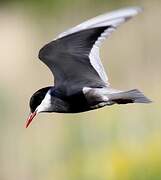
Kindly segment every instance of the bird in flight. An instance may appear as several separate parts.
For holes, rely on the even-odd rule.
[[[152,102],[137,89],[134,89],[127,91],[118,90],[111,87],[107,76],[99,56],[99,49],[102,41],[109,37],[117,28],[120,25],[138,14],[142,10],[138,7],[130,7],[101,15],[86,21],[58,35],[58,37],[40,49],[39,54],[39,59],[49,67],[54,77],[54,86],[44,87],[35,92],[32,96],[29,103],[31,112],[26,123],[26,129],[37,114],[43,112],[73,113],[78,113],[116,104],[139,103],[147,103]]]

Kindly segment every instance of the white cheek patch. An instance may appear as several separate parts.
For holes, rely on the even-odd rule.
[[[49,110],[51,106],[51,100],[50,89],[45,96],[41,103],[36,109],[37,113],[44,112]]]

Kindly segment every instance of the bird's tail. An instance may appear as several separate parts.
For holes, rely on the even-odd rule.
[[[149,103],[152,101],[145,96],[144,95],[144,94],[137,89],[133,89],[133,90],[126,91],[117,93],[115,93],[108,95],[109,100],[114,103],[120,104],[135,103]]]

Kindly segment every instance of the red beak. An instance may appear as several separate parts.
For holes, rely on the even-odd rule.
[[[25,127],[27,128],[29,126],[33,119],[36,115],[37,114],[35,110],[34,112],[30,114],[26,122],[26,126]]]

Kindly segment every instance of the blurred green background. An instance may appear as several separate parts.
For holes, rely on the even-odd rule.
[[[85,180],[161,180],[161,85],[160,81],[161,73],[161,0],[155,0],[78,0],[1,0],[0,3],[0,180]],[[140,6],[144,8],[144,12],[119,28],[103,45],[101,49],[101,57],[104,65],[108,72],[110,81],[113,87],[124,90],[136,88],[140,89],[150,98],[155,102],[147,105],[138,104],[107,107],[97,110],[89,112],[77,114],[40,114],[28,129],[23,128],[29,112],[28,104],[30,96],[39,88],[53,84],[53,78],[47,67],[38,60],[37,55],[40,48],[46,43],[52,40],[61,32],[87,19],[111,10],[121,8],[127,6]]]

